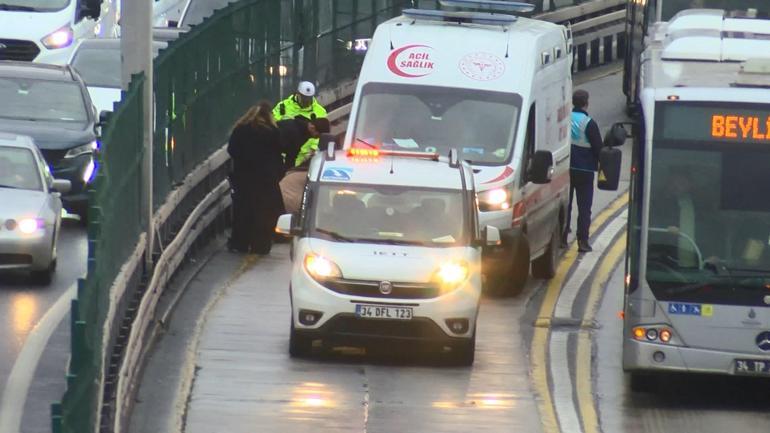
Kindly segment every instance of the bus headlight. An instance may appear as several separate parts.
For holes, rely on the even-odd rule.
[[[319,255],[313,254],[307,254],[304,259],[305,270],[316,280],[323,280],[331,278],[340,278],[342,275],[339,267],[334,262]]]
[[[478,193],[478,197],[479,207],[481,211],[487,211],[506,210],[512,208],[513,190],[511,186],[500,188],[496,188]]]

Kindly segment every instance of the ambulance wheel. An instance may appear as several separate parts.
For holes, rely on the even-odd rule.
[[[452,348],[452,365],[465,367],[473,365],[475,358],[475,350],[476,336],[475,331],[473,335],[469,340],[456,343]]]
[[[532,274],[535,278],[546,279],[550,279],[554,277],[556,272],[556,268],[558,261],[560,238],[557,225],[552,234],[546,251],[543,255],[532,262]]]
[[[294,358],[302,357],[306,357],[310,355],[312,350],[312,339],[297,332],[292,322],[290,333],[289,350],[290,356]]]

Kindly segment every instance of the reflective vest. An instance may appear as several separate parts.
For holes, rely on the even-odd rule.
[[[578,111],[571,112],[571,147],[570,168],[574,170],[595,172],[598,165],[586,132],[588,126],[592,119],[585,113]]]
[[[327,117],[327,111],[314,97],[311,104],[307,107],[301,107],[293,94],[287,98],[279,102],[273,109],[273,115],[276,121],[287,119],[291,119],[299,115],[307,118],[311,120],[318,118],[323,118]]]

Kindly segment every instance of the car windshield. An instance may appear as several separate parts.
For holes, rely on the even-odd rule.
[[[0,0],[0,10],[17,10],[40,11],[53,11],[60,10],[66,7],[70,4],[71,0]]]
[[[706,8],[727,10],[730,15],[735,16],[746,16],[748,9],[757,9],[757,16],[767,17],[770,12],[770,5],[767,0],[664,0],[662,7],[662,19],[666,21],[670,20],[675,14],[683,10],[690,9]],[[652,6],[656,3],[652,1]]]
[[[722,131],[731,132],[731,127],[720,129],[720,115],[725,109],[697,106],[677,106],[659,110],[652,160],[647,268],[647,281],[660,300],[673,299],[682,301],[739,304],[757,302],[757,290],[764,294],[770,286],[770,157],[770,142],[740,138],[740,128],[735,129],[735,138],[721,139]],[[729,117],[735,117],[735,124],[754,125],[753,119],[762,119],[762,129],[770,115],[770,109],[735,109]],[[748,128],[749,135],[760,131],[752,127]],[[678,128],[683,124],[691,125],[691,128]]]
[[[0,189],[19,189],[41,191],[42,185],[40,175],[33,154],[29,149],[4,146],[0,146]]]
[[[71,64],[80,74],[87,86],[117,88],[121,88],[121,56],[120,45],[113,47],[91,47],[81,46],[76,53]]]
[[[80,87],[75,82],[61,82],[20,78],[0,78],[0,118],[26,120],[84,122],[88,119],[85,103]]]
[[[359,141],[379,146],[408,150],[435,152],[446,155],[452,147],[458,150],[461,158],[474,164],[489,165],[502,165],[509,161],[514,142],[522,99],[517,95],[508,93],[440,87],[370,83],[363,87],[361,103],[358,111],[354,134]]]
[[[467,244],[468,236],[463,209],[463,196],[461,191],[411,188],[391,186],[358,186],[327,184],[321,184],[317,191],[314,217],[312,221],[312,232],[316,236],[331,240],[382,243],[407,244],[429,246],[456,246]]]

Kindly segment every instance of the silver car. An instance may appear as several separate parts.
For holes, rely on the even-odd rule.
[[[35,281],[42,284],[49,284],[56,266],[58,237],[61,224],[62,205],[60,194],[68,192],[71,187],[69,180],[57,180],[53,179],[42,155],[30,137],[0,133],[0,271],[11,270],[28,270]]]

